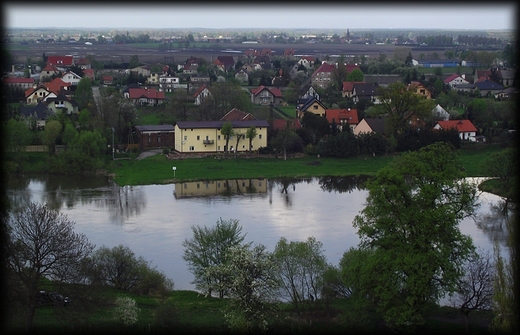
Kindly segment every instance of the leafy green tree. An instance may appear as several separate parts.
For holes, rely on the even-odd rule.
[[[252,126],[246,131],[246,135],[245,136],[249,141],[248,151],[251,152],[252,148],[252,141],[256,138],[257,134],[257,132],[256,127]]]
[[[225,221],[221,217],[214,227],[206,227],[192,226],[193,237],[184,241],[182,245],[185,248],[183,258],[188,264],[190,270],[195,277],[194,282],[196,288],[201,290],[211,296],[214,286],[224,279],[218,276],[214,277],[206,275],[209,268],[223,264],[225,261],[225,254],[229,248],[236,246],[243,242],[245,235],[242,234],[242,228],[237,220],[232,219]],[[219,297],[223,298],[227,290],[217,290]]]
[[[84,130],[74,137],[70,144],[71,148],[72,149],[86,156],[93,158],[100,158],[103,154],[107,145],[106,140],[99,131],[86,131]]]
[[[241,133],[237,131],[234,131],[234,135],[236,139],[236,144],[234,152],[234,156],[236,160],[237,156],[239,146],[239,143],[241,139],[245,138],[245,134]]]
[[[43,136],[43,142],[48,146],[49,154],[54,153],[56,141],[57,141],[61,134],[62,129],[62,125],[59,121],[55,120],[51,120],[46,122],[44,131]]]
[[[64,128],[61,136],[63,144],[67,145],[71,143],[74,139],[75,137],[79,135],[78,131],[76,129],[72,124],[73,123],[67,123]]]
[[[500,193],[506,195],[506,197],[512,199],[515,194],[517,179],[517,169],[518,165],[517,158],[517,153],[515,148],[508,148],[492,154],[482,165],[487,175],[497,179],[499,183]]]
[[[78,102],[80,111],[85,108],[91,110],[95,108],[95,104],[92,89],[92,83],[90,79],[84,76],[78,83],[74,95],[74,99]]]
[[[229,141],[232,136],[233,136],[234,132],[234,130],[232,124],[229,122],[225,122],[222,126],[221,130],[220,131],[223,136],[224,136],[225,140],[225,144],[224,148],[226,155],[229,151]]]
[[[323,276],[328,267],[322,244],[313,237],[309,237],[305,242],[292,241],[288,242],[286,238],[282,237],[275,246],[274,255],[276,260],[279,284],[281,284],[281,296],[288,299],[294,306],[299,313],[305,309],[305,305],[310,303],[314,305],[321,297],[321,293],[323,288]]]
[[[390,84],[386,87],[380,87],[378,90],[381,103],[373,106],[371,113],[375,116],[385,115],[391,129],[391,133],[395,136],[404,133],[409,126],[411,120],[418,118],[423,119],[427,118],[431,116],[431,111],[434,107],[434,103],[432,99],[426,99],[421,96],[412,90],[408,90],[404,83],[399,82]]]
[[[347,76],[346,81],[364,82],[364,76],[363,72],[359,69],[353,69]]]
[[[112,248],[103,246],[94,252],[84,267],[84,276],[88,278],[89,282],[94,285],[107,285],[119,290],[127,291],[138,294],[157,294],[168,295],[173,288],[173,282],[154,267],[142,257],[137,257],[127,246],[119,245]]]
[[[204,291],[213,290],[226,292],[225,296],[231,299],[225,316],[227,323],[232,331],[255,333],[267,331],[270,323],[275,319],[278,311],[276,300],[276,295],[278,284],[275,278],[276,270],[276,264],[271,253],[267,251],[263,245],[258,245],[252,248],[248,244],[231,246],[225,254],[225,261],[219,265],[210,267],[205,273],[208,278],[218,277],[224,279],[217,283],[207,280],[210,286]]]
[[[83,234],[78,234],[73,231],[75,222],[69,220],[67,216],[56,210],[50,209],[47,204],[31,203],[21,208],[16,208],[9,213],[7,228],[7,243],[5,247],[7,273],[11,276],[9,291],[13,296],[12,304],[21,304],[26,310],[24,314],[26,319],[25,324],[26,332],[31,329],[38,303],[39,291],[43,289],[44,279],[52,280],[56,283],[65,283],[76,282],[81,265],[91,253],[94,247]]]
[[[355,219],[353,225],[357,230],[360,237],[360,249],[373,250],[374,254],[370,256],[363,266],[364,273],[372,273],[372,280],[362,283],[363,291],[370,296],[389,325],[393,327],[422,324],[426,306],[430,303],[437,303],[440,298],[456,289],[456,285],[462,274],[462,266],[472,253],[474,249],[471,238],[462,234],[459,228],[459,221],[473,214],[476,206],[476,186],[465,180],[456,152],[448,145],[441,142],[402,155],[392,161],[390,165],[380,170],[375,178],[367,181],[366,186],[369,191],[365,207]]]
[[[138,55],[133,55],[130,57],[129,64],[129,68],[131,69],[135,68],[139,66],[139,59]]]
[[[5,137],[4,137],[9,146],[13,151],[15,156],[15,160],[21,159],[21,155],[25,150],[25,146],[29,145],[31,141],[32,135],[30,130],[27,125],[26,121],[17,120],[12,118],[7,121]]]

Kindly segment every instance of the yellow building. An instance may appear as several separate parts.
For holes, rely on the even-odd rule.
[[[249,139],[245,138],[247,130],[251,127],[255,127],[257,134],[251,144],[251,151],[267,146],[267,130],[269,125],[266,120],[243,120],[239,121],[178,121],[175,127],[175,151],[182,153],[210,153],[225,152],[226,139],[221,133],[222,125],[227,122],[231,123],[234,132],[245,135],[240,140],[237,148],[235,148],[236,144],[236,136],[232,136],[228,141],[229,152],[237,151],[240,152],[248,151],[249,143]]]

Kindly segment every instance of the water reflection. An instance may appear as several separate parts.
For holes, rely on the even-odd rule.
[[[476,226],[484,232],[489,238],[493,242],[497,241],[502,244],[506,244],[508,236],[507,227],[508,220],[510,220],[514,204],[503,198],[501,198],[497,201],[488,203],[489,210],[482,213],[476,216],[475,219]]]
[[[214,196],[216,195],[225,196],[242,195],[262,193],[267,193],[267,179],[233,179],[231,180],[213,180],[189,182],[177,183],[174,186],[174,195],[176,199],[181,199],[185,198]]]
[[[340,177],[336,176],[320,177],[319,180],[320,187],[325,191],[332,192],[332,191],[341,193],[346,192],[351,193],[354,191],[365,190],[365,183],[370,177],[366,175],[360,175],[358,176],[352,176]]]

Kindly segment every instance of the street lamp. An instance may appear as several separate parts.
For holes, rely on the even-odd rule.
[[[112,128],[112,156],[113,160],[115,160],[114,155],[115,151],[114,144],[114,134],[115,130],[113,126]]]
[[[175,179],[175,175],[176,167],[174,167],[176,166],[172,167],[173,173],[174,171],[174,177]]]

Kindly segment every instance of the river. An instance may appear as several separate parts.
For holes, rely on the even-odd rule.
[[[359,239],[352,225],[354,218],[363,208],[368,192],[361,185],[367,176],[272,180],[260,179],[235,180],[121,187],[103,177],[87,178],[44,176],[27,178],[10,178],[7,187],[7,195],[14,205],[21,206],[29,202],[46,202],[51,207],[59,210],[75,223],[75,231],[84,234],[98,247],[103,246],[112,247],[122,244],[127,246],[138,256],[142,256],[174,282],[175,290],[196,290],[191,283],[193,277],[182,257],[183,253],[182,241],[192,237],[191,225],[212,226],[220,219],[237,219],[246,235],[245,242],[261,243],[271,251],[282,236],[291,241],[303,241],[311,236],[322,242],[328,262],[337,266],[344,252],[358,244]],[[489,193],[481,193],[479,197],[480,206],[474,218],[467,218],[460,223],[461,232],[471,237],[478,248],[492,251],[494,240],[504,246],[506,241],[504,202],[501,198]],[[503,256],[508,257],[504,247]]]

